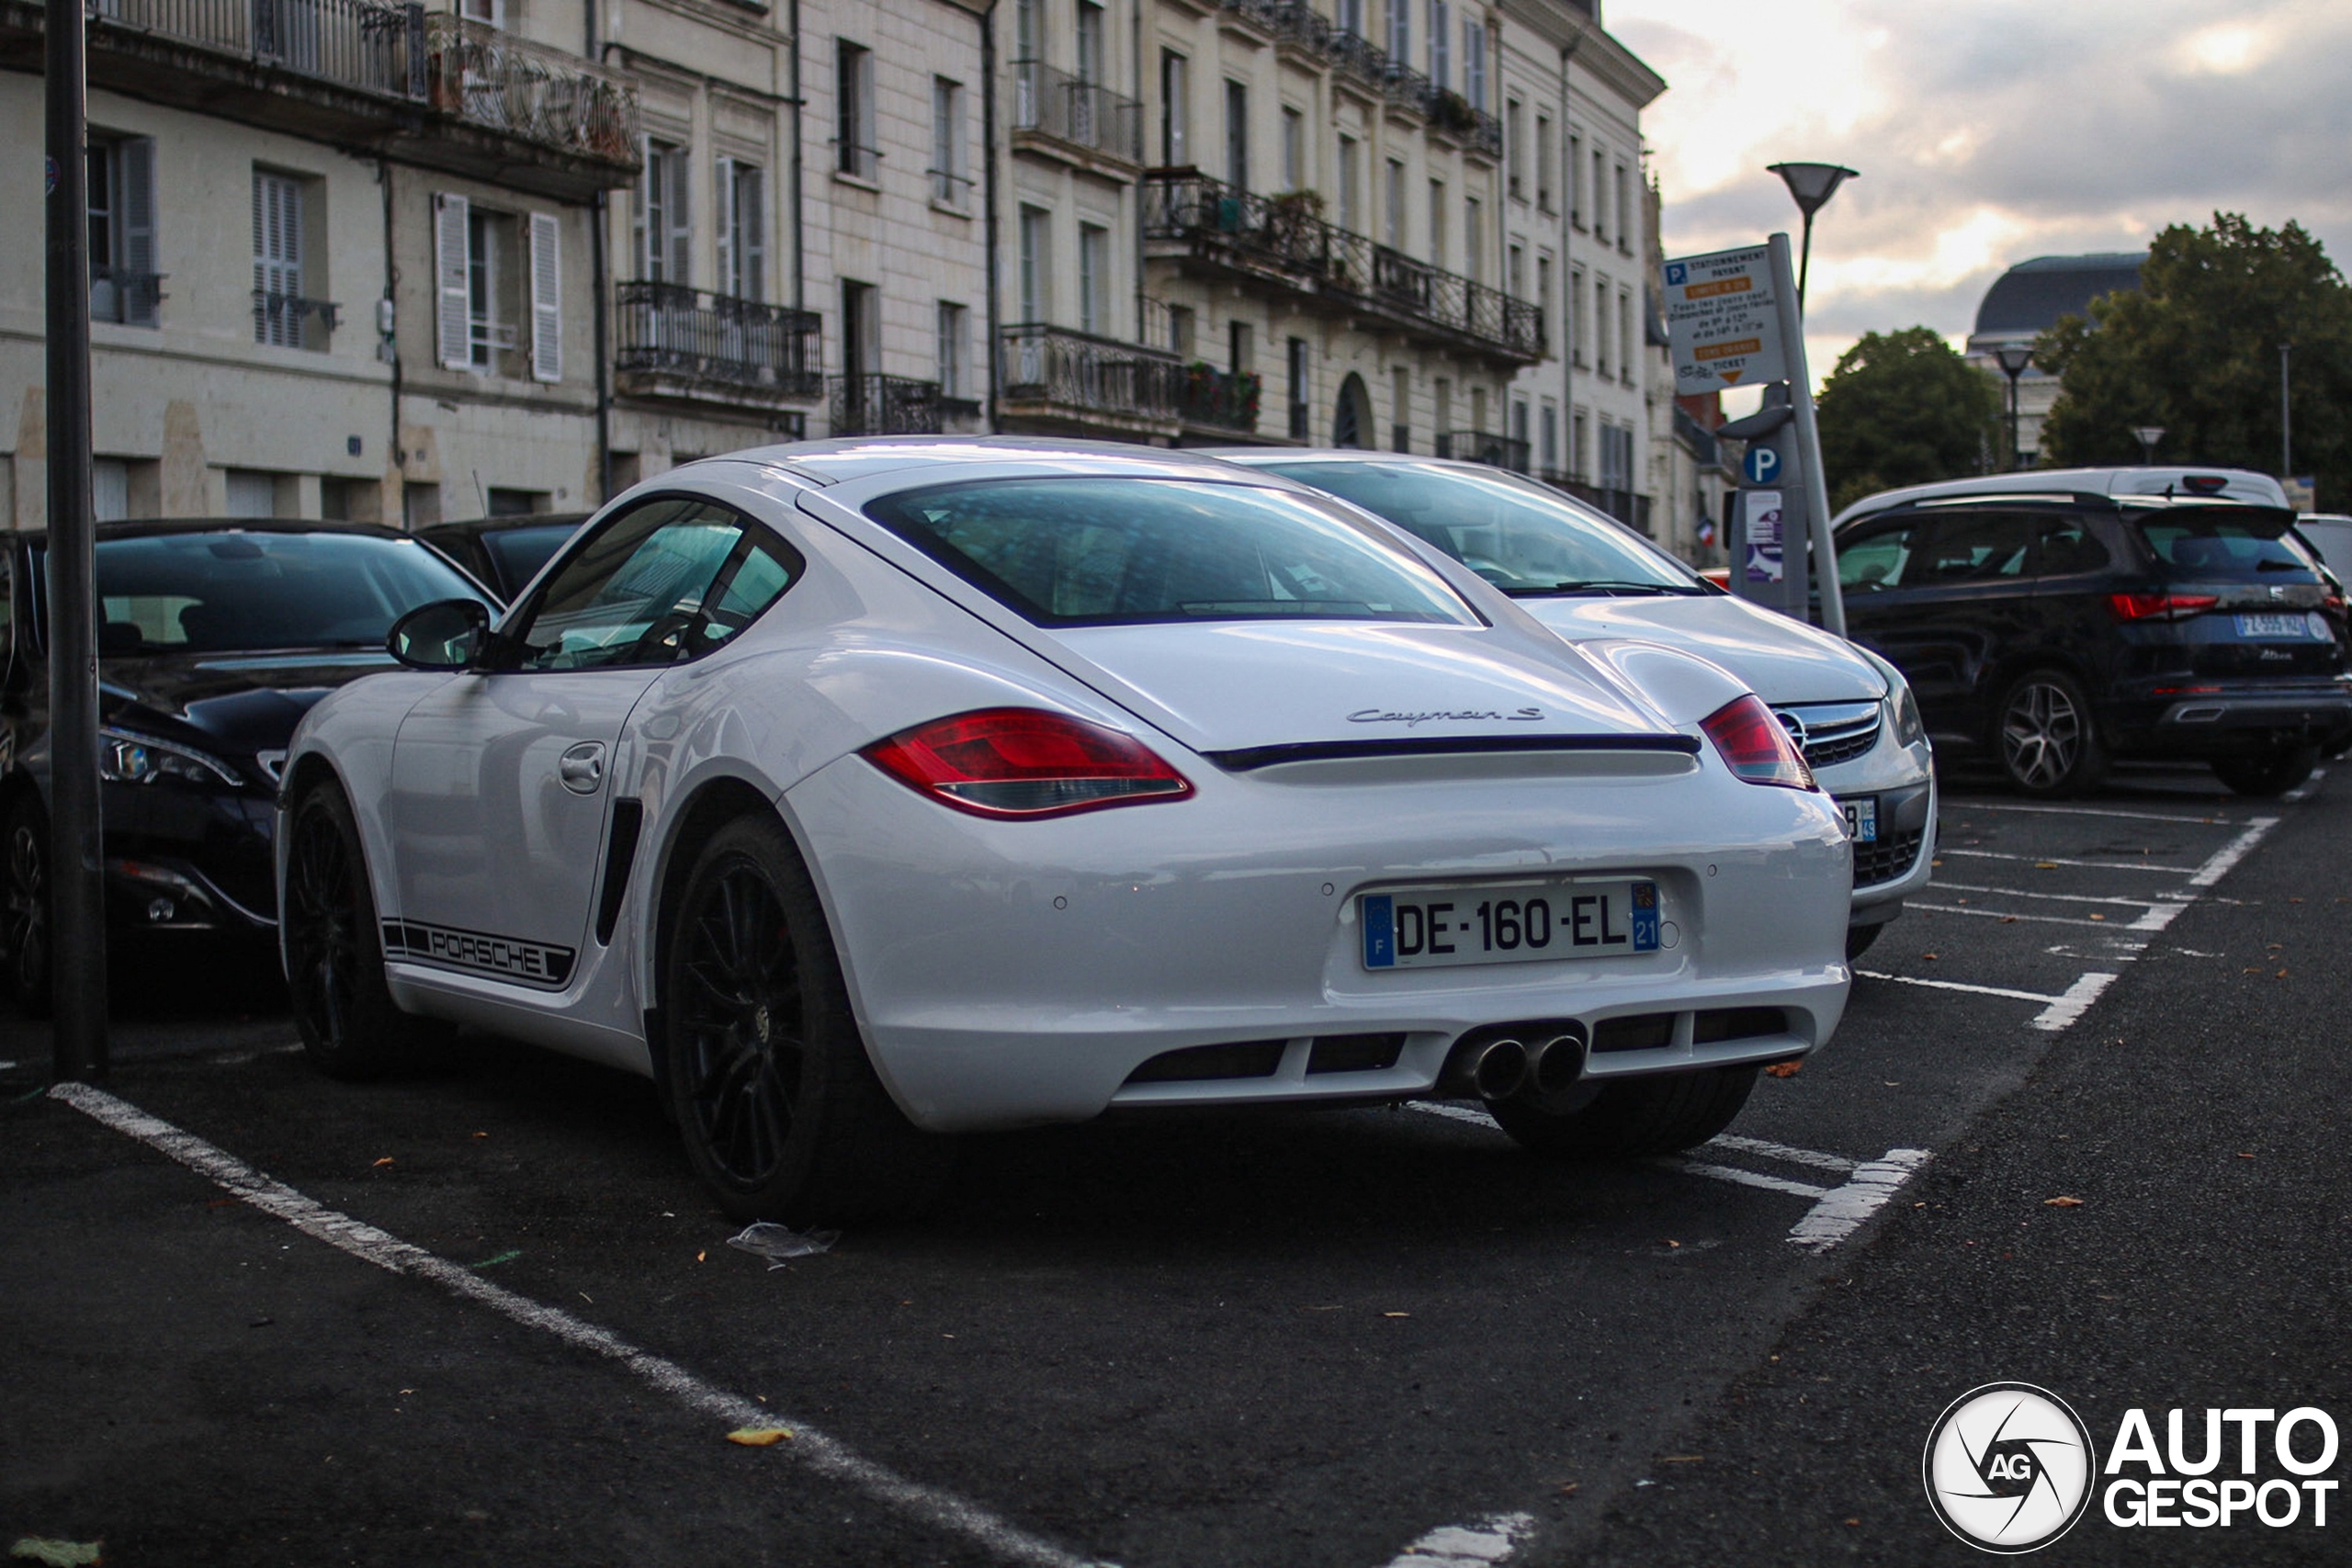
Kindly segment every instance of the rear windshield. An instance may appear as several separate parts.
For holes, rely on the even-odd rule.
[[[223,531],[170,534],[99,541],[94,553],[103,650],[111,655],[150,651],[224,652],[304,649],[381,649],[393,619],[420,604],[452,598],[481,599],[477,587],[420,542],[356,534]]]
[[[2125,513],[2160,560],[2183,575],[2209,579],[2308,580],[2314,576],[2309,564],[2281,536],[2285,524],[2282,514],[2247,510],[2199,510],[2193,513],[2169,512],[2154,514]]]
[[[1640,543],[1611,519],[1588,512],[1556,491],[1509,474],[1403,462],[1317,461],[1256,465],[1348,500],[1419,536],[1516,597],[1596,593],[1701,594],[1707,592],[1692,572]]]
[[[1289,618],[1477,624],[1475,616],[1435,573],[1342,517],[1295,496],[1256,486],[1160,479],[1069,477],[978,481],[907,491],[868,503],[867,513],[894,533],[1035,624],[1066,626]]]
[[[484,532],[481,540],[484,548],[497,563],[505,577],[517,590],[527,583],[578,528],[577,522],[548,525],[536,525]]]

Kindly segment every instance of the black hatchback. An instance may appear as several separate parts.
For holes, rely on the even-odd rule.
[[[435,551],[392,530],[357,525],[212,519],[101,525],[94,560],[99,612],[102,810],[106,910],[110,931],[180,941],[200,933],[273,941],[276,929],[273,835],[279,771],[297,722],[322,695],[356,677],[392,666],[384,643],[391,621],[420,604],[458,596],[496,601]],[[6,857],[0,941],[6,990],[28,1011],[46,1006],[51,972],[48,904],[50,739],[44,534],[26,532],[0,541],[0,840]]]
[[[1888,493],[1851,507],[1835,532],[1849,635],[1896,664],[1909,680],[1937,747],[1987,753],[2021,792],[2049,796],[2095,786],[2114,757],[2204,760],[2226,786],[2244,795],[2274,795],[2302,783],[2319,758],[2352,747],[2352,675],[2347,675],[2346,604],[2288,535],[2296,516],[2262,475],[2137,469],[2013,476],[2017,489],[1986,479]]]

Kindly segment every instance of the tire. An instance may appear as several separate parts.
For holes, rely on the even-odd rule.
[[[452,1033],[447,1025],[405,1013],[394,1002],[386,985],[380,930],[356,823],[341,787],[322,781],[305,791],[288,818],[287,872],[281,900],[288,988],[292,1013],[307,1055],[317,1067],[335,1079],[362,1080],[428,1063]]]
[[[2308,779],[2319,761],[2319,749],[2310,745],[2212,761],[2211,765],[2218,780],[2235,794],[2256,797],[2275,797],[2299,786]]]
[[[1886,922],[1865,926],[1849,926],[1847,931],[1845,948],[1846,955],[1849,962],[1859,959],[1874,944],[1885,929]]]
[[[5,836],[5,909],[0,911],[0,942],[5,942],[7,990],[17,1007],[28,1017],[41,1018],[49,1015],[51,994],[52,962],[49,867],[51,850],[51,824],[38,799],[28,792],[19,795],[7,812],[0,834]]]
[[[1529,1151],[1549,1158],[1589,1160],[1620,1159],[1674,1153],[1702,1144],[1728,1126],[1747,1102],[1759,1071],[1756,1066],[1702,1069],[1605,1082],[1590,1100],[1573,1111],[1554,1111],[1514,1099],[1487,1107],[1504,1130]]]
[[[2098,738],[2090,703],[2081,684],[2069,673],[2056,669],[2039,669],[2021,675],[2004,691],[1996,710],[1992,737],[1994,750],[2011,785],[2027,795],[2052,798],[2079,795],[2096,787],[2107,773],[2108,758]]]
[[[763,816],[744,816],[722,826],[700,847],[670,918],[662,979],[661,1088],[693,1167],[725,1213],[739,1220],[774,1220],[796,1226],[852,1224],[901,1216],[933,1199],[948,1170],[949,1143],[915,1128],[890,1100],[865,1049],[820,900],[802,861],[779,822]]]

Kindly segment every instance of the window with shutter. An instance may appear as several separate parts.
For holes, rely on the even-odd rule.
[[[738,298],[760,302],[765,299],[765,230],[764,172],[757,166],[738,163],[734,174],[735,277],[732,290]]]
[[[560,220],[549,213],[530,214],[532,350],[530,373],[535,381],[558,382],[562,378],[561,324]]]
[[[300,347],[303,343],[302,215],[302,183],[298,179],[256,170],[253,174],[254,306],[255,342],[275,346]]]
[[[716,252],[718,293],[736,295],[737,256],[735,159],[723,154],[714,159],[716,209]]]
[[[445,193],[436,197],[435,228],[436,323],[436,358],[443,367],[463,371],[472,367],[471,301],[469,281],[469,254],[470,204],[466,197]]]

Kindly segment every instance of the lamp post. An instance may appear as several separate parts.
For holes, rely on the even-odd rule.
[[[2010,465],[2013,469],[2022,468],[2022,455],[2019,446],[2019,378],[2031,361],[2033,351],[2032,344],[2008,344],[1996,349],[1995,356],[2008,380],[2008,431],[2010,442]]]
[[[1807,163],[1784,163],[1769,165],[1769,171],[1780,175],[1802,212],[1803,229],[1798,294],[1799,308],[1803,310],[1809,270],[1810,247],[1815,216],[1847,178],[1858,177],[1859,172],[1842,165]]]
[[[2292,344],[2290,340],[2278,345],[2280,369],[2279,394],[2281,426],[2281,460],[2279,476],[2282,481],[2291,476],[2291,431],[2290,389],[2290,367]]]
[[[2143,449],[2143,466],[2154,466],[2155,447],[2165,434],[2165,426],[2141,426],[2133,428],[2132,434]]]

